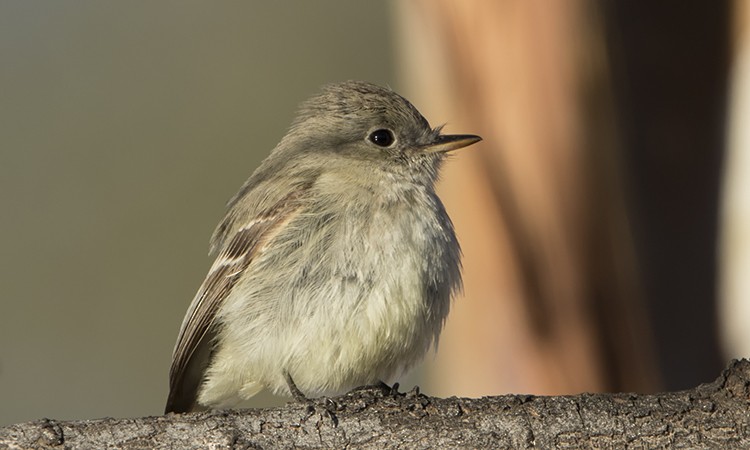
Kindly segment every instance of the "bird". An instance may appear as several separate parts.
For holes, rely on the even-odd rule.
[[[287,133],[227,204],[227,211],[211,237],[210,254],[217,255],[184,317],[173,352],[165,413],[230,408],[264,390],[302,400],[311,396],[331,394],[392,379],[416,364],[437,342],[454,297],[461,288],[461,252],[452,222],[434,188],[447,153],[481,141],[481,136],[442,134],[442,126],[434,128],[410,102],[389,88],[361,81],[347,81],[325,85],[318,93],[302,103]]]

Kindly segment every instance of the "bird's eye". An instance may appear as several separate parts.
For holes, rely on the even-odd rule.
[[[387,147],[391,145],[395,140],[393,133],[387,129],[379,129],[372,132],[369,136],[369,140],[373,143],[379,146],[383,147]]]

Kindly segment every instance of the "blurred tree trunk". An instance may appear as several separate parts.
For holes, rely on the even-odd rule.
[[[733,33],[733,44],[731,76],[728,98],[727,142],[722,181],[722,194],[720,240],[720,268],[719,323],[724,353],[728,358],[737,355],[750,355],[750,129],[747,125],[750,121],[750,3],[743,0],[734,0],[732,9]]]
[[[396,3],[405,92],[429,118],[447,121],[450,132],[478,133],[486,139],[479,146],[462,152],[447,164],[441,195],[454,220],[464,252],[465,297],[456,300],[428,381],[427,390],[434,395],[484,395],[502,392],[567,393],[586,391],[654,391],[658,386],[652,351],[651,329],[642,305],[619,171],[619,153],[602,15],[592,0],[557,2],[519,0],[462,2],[416,0]]]
[[[632,195],[630,204],[643,287],[655,333],[656,351],[667,390],[680,389],[708,380],[722,364],[718,345],[717,300],[717,237],[721,166],[724,146],[726,98],[730,48],[730,3],[726,1],[700,2],[616,2],[605,2],[615,83],[620,129],[626,146],[623,161]]]

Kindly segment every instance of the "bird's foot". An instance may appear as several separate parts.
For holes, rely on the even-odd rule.
[[[399,388],[399,383],[395,383],[391,386],[380,380],[378,383],[370,385],[366,385],[355,388],[350,392],[358,392],[356,391],[364,392],[379,393],[385,396],[389,396],[396,397],[400,395]]]
[[[306,397],[296,385],[289,373],[285,373],[285,378],[291,394],[296,401],[307,405],[306,410],[306,420],[313,415],[319,402],[323,403],[323,409],[336,427],[338,424],[338,419],[335,412],[339,409],[339,405],[335,401],[328,397],[322,397],[316,400]]]

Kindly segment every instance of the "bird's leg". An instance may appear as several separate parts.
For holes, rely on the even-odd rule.
[[[284,374],[285,379],[291,394],[296,401],[307,404],[307,418],[313,415],[315,411],[315,407],[313,401],[307,398],[299,389],[294,382],[290,374],[285,371]]]
[[[289,389],[294,399],[300,402],[311,402],[299,389],[294,382],[291,376],[288,372],[285,372],[284,375]]]
[[[284,374],[289,390],[296,401],[307,404],[308,418],[315,412],[315,402],[311,399],[307,398],[299,389],[294,382],[291,376],[287,371]],[[338,426],[338,419],[336,415],[336,411],[338,408],[338,404],[333,400],[325,396],[324,401],[324,409],[334,424],[334,426]]]

